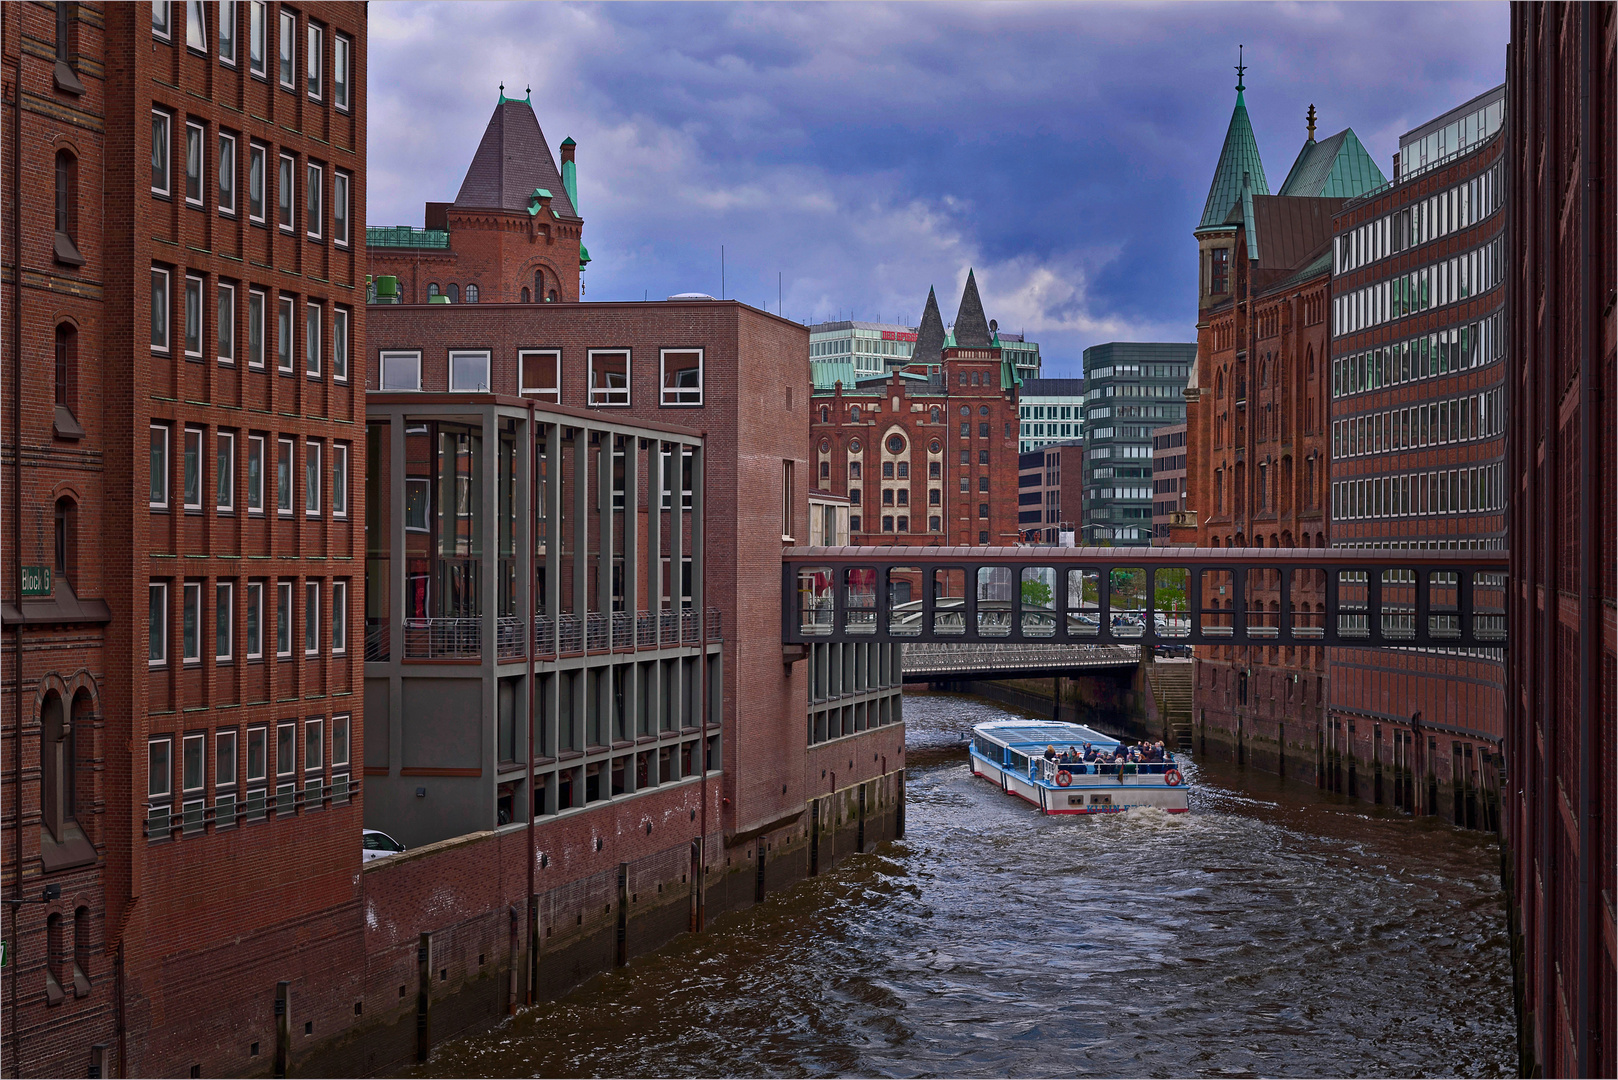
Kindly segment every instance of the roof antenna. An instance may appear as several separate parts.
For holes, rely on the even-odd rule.
[[[1308,138],[1311,142],[1315,141],[1316,123],[1316,109],[1314,104],[1310,104],[1307,115],[1307,122]]]
[[[1239,93],[1245,90],[1244,81],[1244,75],[1246,66],[1242,61],[1242,52],[1243,46],[1239,43],[1239,62],[1236,68],[1238,75],[1238,81],[1236,88]]]
[[[504,90],[504,86],[503,81],[499,84],[499,89],[501,100],[505,100]]]

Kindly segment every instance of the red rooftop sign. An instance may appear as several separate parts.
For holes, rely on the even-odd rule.
[[[882,340],[893,341],[916,342],[918,335],[914,333],[890,331],[882,331]]]

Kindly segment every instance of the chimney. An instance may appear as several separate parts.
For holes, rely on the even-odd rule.
[[[567,138],[560,146],[562,164],[573,163],[575,159],[576,144],[571,138]]]

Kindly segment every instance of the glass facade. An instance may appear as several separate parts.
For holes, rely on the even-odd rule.
[[[1148,545],[1152,536],[1152,480],[1153,434],[1158,427],[1185,422],[1184,391],[1196,353],[1195,343],[1109,343],[1088,348],[1084,354],[1085,385],[1084,452],[1085,490],[1081,544]]]
[[[1057,443],[1074,441],[1083,438],[1084,379],[1034,379],[1024,381],[1019,393],[1019,452],[1027,452]]]
[[[1489,91],[1401,137],[1399,177],[1401,181],[1469,152],[1495,135],[1503,125],[1505,89],[1504,84]]]

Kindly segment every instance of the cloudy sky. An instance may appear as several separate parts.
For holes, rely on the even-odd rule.
[[[369,223],[421,225],[424,201],[453,199],[500,91],[520,97],[527,86],[552,151],[567,135],[577,139],[581,212],[593,261],[584,276],[587,300],[721,291],[721,246],[725,247],[725,294],[775,311],[780,273],[783,314],[798,321],[845,317],[915,323],[931,284],[950,322],[969,266],[974,267],[989,316],[1041,343],[1047,375],[1078,375],[1083,348],[1105,340],[1193,340],[1195,315],[1195,228],[1233,106],[1237,44],[1245,44],[1247,100],[1271,187],[1280,185],[1305,136],[1304,112],[1315,103],[1322,137],[1351,125],[1387,174],[1400,134],[1502,81],[1508,29],[1505,3],[1070,4],[559,4],[443,2],[371,5]]]

